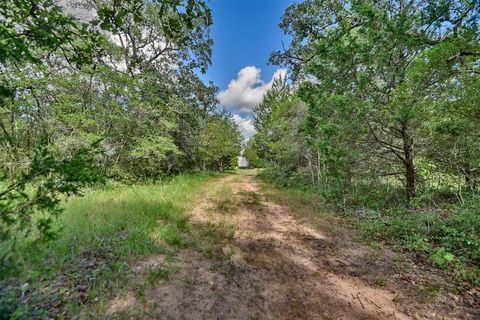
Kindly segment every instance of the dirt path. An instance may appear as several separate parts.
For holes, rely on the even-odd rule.
[[[167,279],[144,290],[140,296],[134,291],[126,293],[111,301],[107,308],[107,314],[112,318],[177,319],[387,319],[438,318],[431,308],[409,305],[410,301],[402,301],[396,286],[372,285],[375,278],[375,263],[371,263],[369,269],[361,264],[364,259],[377,260],[370,250],[349,240],[347,236],[335,230],[328,230],[329,224],[320,228],[307,223],[291,213],[292,209],[268,199],[250,175],[227,176],[212,184],[206,198],[192,211],[191,220],[201,239],[191,247],[180,250],[171,264],[174,270]],[[137,264],[136,271],[139,276],[145,277],[145,270],[164,265],[167,260],[166,256],[157,256]],[[369,273],[372,281],[362,275]]]

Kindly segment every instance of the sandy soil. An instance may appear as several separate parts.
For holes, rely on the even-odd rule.
[[[251,175],[227,176],[211,186],[211,191],[191,213],[191,222],[201,228],[209,227],[233,233],[228,241],[217,241],[218,254],[208,255],[192,248],[180,250],[173,263],[174,271],[169,279],[145,289],[140,299],[133,290],[118,296],[107,305],[107,313],[110,318],[176,319],[385,319],[442,319],[442,314],[429,304],[420,303],[408,297],[409,288],[402,288],[402,282],[377,285],[373,283],[379,273],[384,273],[391,259],[386,252],[381,259],[376,258],[371,249],[354,242],[337,226],[311,224],[291,213],[292,208],[274,202],[263,194]],[[145,276],[145,270],[165,263],[166,256],[155,256],[146,261],[138,262],[134,269],[139,280]],[[452,310],[447,319],[470,317],[461,310]],[[365,266],[363,262],[366,258],[373,262]],[[230,189],[230,193],[217,191]]]

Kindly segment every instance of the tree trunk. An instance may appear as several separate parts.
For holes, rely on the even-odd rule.
[[[317,149],[317,183],[319,187],[321,183],[322,172],[321,174],[321,162],[320,151],[321,150]]]
[[[310,173],[311,181],[312,185],[315,185],[315,175],[313,169],[312,162],[308,154],[306,154],[305,157],[307,159],[308,163],[308,169]]]
[[[466,190],[469,192],[473,192],[477,191],[478,185],[477,186],[478,182],[477,179],[472,175],[472,171],[468,165],[465,165],[463,171],[462,169],[465,179]]]
[[[405,188],[407,200],[407,208],[412,208],[412,201],[416,194],[415,179],[414,156],[414,149],[413,136],[412,138],[408,125],[408,123],[405,119],[401,124],[402,128],[401,129],[403,144],[404,157],[405,175]]]

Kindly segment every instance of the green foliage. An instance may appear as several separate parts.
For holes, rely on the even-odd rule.
[[[290,174],[301,164],[305,163],[309,158],[305,153],[305,145],[298,138],[298,134],[306,111],[305,106],[293,92],[287,83],[287,79],[277,78],[270,89],[266,93],[262,102],[254,110],[255,114],[254,123],[257,133],[247,145],[246,153],[248,160],[253,159],[257,164],[268,168],[273,167],[272,172],[281,175],[285,173]]]
[[[21,1],[5,1],[0,6],[0,32],[1,38],[0,61],[5,72],[2,76],[0,86],[0,107],[5,115],[11,113],[9,131],[4,119],[0,119],[2,134],[0,141],[3,152],[9,153],[9,160],[20,160],[17,147],[20,142],[15,131],[22,128],[14,112],[26,107],[22,103],[23,97],[17,90],[18,81],[14,85],[9,81],[15,78],[13,70],[18,70],[20,63],[38,65],[46,56],[60,52],[73,52],[62,56],[68,64],[74,63],[77,67],[92,63],[96,55],[96,42],[101,42],[98,33],[64,14],[62,8],[50,0],[37,2]],[[2,186],[0,193],[0,210],[1,214],[0,231],[0,240],[4,241],[23,233],[33,237],[52,238],[57,235],[53,227],[54,219],[60,212],[59,203],[62,196],[77,195],[85,185],[98,182],[99,178],[94,172],[93,158],[94,148],[80,148],[62,159],[52,153],[47,144],[48,139],[38,131],[37,145],[27,168],[8,172],[0,171]]]
[[[198,68],[204,73],[210,62],[212,40],[209,37],[209,28],[212,23],[211,13],[205,1],[199,0],[167,0],[159,1],[130,0],[121,2],[97,1],[92,6],[98,17],[91,23],[103,30],[107,30],[122,38],[122,49],[125,55],[126,72],[132,75],[136,73],[136,69],[157,68],[153,64],[159,60],[167,61],[173,58],[171,62],[183,64],[189,69]],[[176,57],[170,55],[168,51],[177,52]]]
[[[14,31],[27,30],[29,35],[45,31],[44,18],[58,23],[48,27],[52,34],[43,38],[22,38],[21,34],[16,35],[29,43],[28,49],[34,59],[20,59],[14,51],[1,62],[5,64],[0,80],[9,93],[0,103],[0,112],[6,116],[0,119],[0,170],[12,179],[31,162],[31,155],[41,133],[46,136],[52,149],[67,158],[77,149],[102,138],[103,154],[94,159],[101,165],[103,173],[123,181],[154,179],[174,173],[203,169],[205,162],[219,162],[210,158],[213,152],[199,151],[202,137],[202,127],[216,121],[219,116],[216,111],[215,86],[204,84],[195,73],[196,68],[204,72],[210,61],[212,43],[209,34],[211,12],[204,1],[154,1],[130,0],[119,3],[107,1],[82,1],[78,5],[97,14],[94,20],[80,23],[75,17],[65,15],[62,8],[51,1],[42,1],[37,8],[32,2],[6,2],[1,13],[7,17],[4,27]],[[91,58],[78,69],[70,56],[71,51],[76,58],[84,55]],[[220,148],[223,137],[214,134],[210,143]],[[50,47],[50,36],[58,42]],[[210,169],[219,170],[218,165],[211,164]],[[71,44],[82,44],[70,49]],[[233,151],[227,149],[230,158]]]
[[[459,277],[478,284],[479,279],[471,278],[476,272],[475,268],[480,258],[480,217],[478,213],[478,199],[469,201],[466,205],[452,205],[446,210],[435,210],[416,212],[415,213],[399,211],[386,214],[381,214],[376,211],[372,211],[365,215],[358,218],[359,225],[364,234],[368,238],[386,241],[393,244],[398,244],[407,249],[420,254],[427,254],[433,263],[439,267],[454,269]]]
[[[241,142],[241,134],[233,120],[224,115],[219,115],[211,118],[207,122],[202,128],[199,139],[198,153],[203,161],[204,168],[212,170],[216,170],[223,172],[224,170],[234,168],[236,165],[237,158],[240,154]]]
[[[46,302],[46,300],[50,303],[54,301],[55,297],[49,297],[48,300],[37,294],[33,294],[30,298],[31,298],[29,305],[22,304],[22,298],[31,288],[27,285],[23,287],[5,285],[0,288],[0,320],[23,319],[41,318],[47,316],[48,312],[40,308],[41,304]],[[32,308],[32,306],[36,306],[38,308]]]
[[[184,244],[184,236],[189,230],[184,211],[191,200],[187,195],[203,181],[202,177],[179,176],[170,183],[118,188],[118,182],[165,180],[171,175],[204,169],[221,170],[229,168],[240,151],[240,133],[229,117],[216,111],[215,85],[203,83],[196,71],[205,72],[211,60],[211,41],[209,33],[212,22],[211,12],[204,0],[178,0],[76,1],[75,5],[94,13],[91,20],[79,19],[63,8],[72,4],[50,0],[28,1],[1,1],[0,8],[0,268],[0,317],[31,318],[56,317],[59,310],[46,310],[45,306],[67,308],[68,304],[84,303],[88,298],[76,290],[83,287],[88,293],[107,291],[121,285],[128,276],[128,265],[132,258],[143,254],[165,252]],[[96,187],[105,177],[117,187],[89,194],[83,199],[76,198],[65,204],[67,198],[82,195],[90,184]],[[63,295],[66,287],[75,297]],[[67,277],[69,283],[60,283]]]
[[[0,203],[2,211],[1,235],[3,240],[14,236],[17,232],[45,238],[55,237],[54,219],[60,212],[59,203],[70,195],[78,195],[83,187],[100,181],[99,174],[123,181],[152,180],[176,173],[199,170],[207,165],[210,170],[224,170],[239,153],[239,135],[235,125],[227,117],[216,112],[215,86],[204,84],[195,73],[196,68],[203,72],[210,63],[211,49],[209,27],[212,23],[210,10],[204,1],[82,1],[76,4],[85,9],[96,12],[95,18],[90,21],[81,21],[74,16],[67,15],[64,8],[50,0],[36,1],[4,1],[0,6],[0,62],[2,70],[0,74],[0,168],[1,184]]]
[[[153,136],[144,136],[138,138],[135,142],[135,148],[132,150],[131,155],[132,159],[137,165],[142,167],[142,172],[138,173],[139,176],[142,175],[146,177],[153,177],[160,176],[162,172],[167,166],[170,159],[180,156],[181,154],[171,137]]]
[[[256,145],[258,138],[252,138],[247,141],[243,152],[243,156],[249,161],[249,165],[252,167],[257,168],[261,168],[263,165],[262,159],[259,156],[256,151],[258,148]]]
[[[468,188],[475,189],[478,131],[474,127],[476,116],[468,111],[477,91],[471,78],[478,78],[479,40],[478,36],[480,9],[478,1],[451,1],[440,7],[437,1],[411,1],[407,3],[393,0],[371,1],[327,1],[307,0],[290,6],[285,12],[280,27],[292,37],[291,45],[283,51],[272,53],[271,62],[289,67],[295,79],[299,79],[297,95],[307,104],[308,112],[296,138],[308,146],[303,153],[310,159],[305,163],[295,163],[296,171],[310,171],[312,184],[330,189],[338,195],[349,191],[352,186],[374,177],[397,177],[403,180],[407,207],[412,207],[420,183],[416,166],[420,158],[441,164],[439,171],[465,175]]]
[[[437,249],[431,256],[432,261],[438,265],[438,266],[443,267],[448,264],[453,262],[453,261],[455,257],[452,253],[446,251],[445,248],[441,247],[442,248]]]
[[[64,14],[62,7],[51,0],[40,0],[33,2],[26,0],[4,1],[0,4],[0,63],[15,61],[19,62],[26,61],[37,63],[43,59],[45,51],[52,52],[60,50],[66,53],[70,51],[75,54],[68,54],[68,60],[75,63],[79,66],[90,63],[98,48],[97,44],[101,39],[99,33],[87,25],[80,23],[75,19]],[[4,93],[11,92],[9,87],[2,86]]]
[[[6,187],[0,191],[0,210],[1,214],[0,233],[0,239],[4,241],[22,234],[35,237],[35,236],[50,239],[56,236],[58,230],[54,230],[54,220],[61,211],[60,203],[64,198],[80,194],[83,187],[102,181],[102,177],[97,173],[97,169],[93,160],[95,154],[98,150],[98,142],[90,148],[83,148],[76,151],[70,158],[58,160],[44,144],[40,145],[35,149],[35,153],[28,171],[11,181],[4,183]]]
[[[149,268],[147,271],[146,282],[151,285],[155,285],[159,280],[168,280],[170,276],[170,271],[161,266],[159,266],[155,268]]]

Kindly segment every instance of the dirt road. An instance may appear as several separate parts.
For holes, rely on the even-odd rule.
[[[191,245],[180,250],[170,263],[171,271],[170,275],[155,285],[134,290],[117,297],[108,305],[107,312],[111,318],[180,319],[409,319],[440,318],[434,308],[414,302],[408,298],[408,288],[401,288],[401,284],[386,277],[397,273],[398,263],[394,266],[388,265],[393,257],[384,252],[380,253],[352,241],[337,222],[310,223],[301,217],[301,209],[293,203],[288,205],[265,194],[251,174],[241,174],[221,178],[210,185],[204,198],[191,213],[190,221],[198,240]],[[146,276],[146,271],[165,265],[168,257],[161,255],[138,263],[135,268],[140,278]],[[451,313],[454,318],[463,312],[455,310]]]

